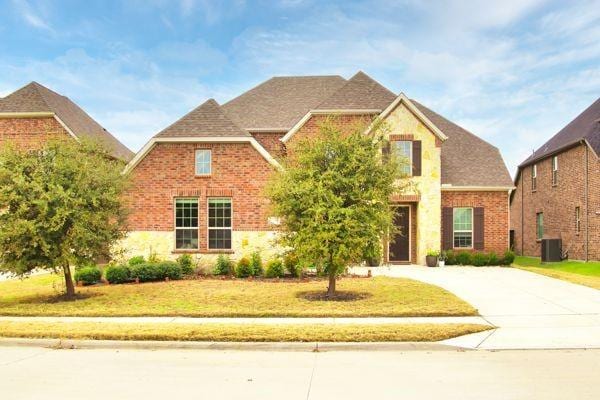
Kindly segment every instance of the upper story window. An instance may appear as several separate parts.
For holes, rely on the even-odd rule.
[[[543,238],[544,234],[544,222],[543,213],[537,213],[536,216],[536,238],[537,240],[541,240]]]
[[[400,159],[400,170],[403,175],[408,176],[412,176],[412,172],[413,156],[412,152],[413,148],[413,141],[393,141],[393,148],[395,153]]]
[[[534,164],[532,167],[532,191],[535,191],[537,188],[537,164]]]
[[[554,156],[553,158],[552,156],[552,185],[555,186],[558,184],[558,156]]]
[[[211,175],[211,150],[204,149],[200,149],[195,151],[195,175]]]
[[[175,245],[176,249],[198,249],[199,245],[198,238],[198,199],[194,198],[177,198],[175,201],[175,223],[176,241]]]
[[[228,198],[210,198],[208,201],[208,249],[231,249],[232,245],[232,201]]]
[[[473,248],[473,208],[453,208],[453,230],[454,234],[453,239],[453,244],[455,248]]]

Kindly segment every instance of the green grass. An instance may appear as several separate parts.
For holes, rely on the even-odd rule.
[[[274,281],[202,279],[140,284],[106,285],[77,288],[79,299],[75,301],[65,301],[60,297],[63,290],[61,276],[45,275],[22,280],[0,282],[0,315],[47,316],[182,316],[205,317],[332,317],[405,316],[457,316],[476,315],[477,311],[470,305],[453,294],[439,287],[409,279],[380,277],[372,278],[343,278],[338,283],[338,290],[356,292],[363,295],[363,299],[351,301],[323,301],[307,300],[302,294],[308,292],[325,292],[327,285],[326,280],[306,281],[292,280]]]
[[[534,257],[517,256],[512,266],[537,273],[583,285],[598,289],[600,289],[600,262],[565,261],[550,263],[541,263],[540,258]]]
[[[182,324],[129,324],[74,322],[49,323],[45,322],[14,322],[0,322],[0,337],[76,339],[111,340],[166,340],[189,341],[250,342],[366,342],[437,341],[491,329],[489,326],[474,324],[417,324],[333,325],[318,324],[302,325],[293,324],[283,325],[207,324],[198,325]]]

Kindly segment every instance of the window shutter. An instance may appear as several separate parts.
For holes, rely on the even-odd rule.
[[[422,167],[422,150],[421,141],[413,141],[412,144],[413,169],[413,176],[421,176],[422,172],[421,173]]]
[[[383,142],[382,151],[382,157],[384,161],[389,161],[390,157],[391,146],[389,140],[388,142],[387,140]]]
[[[474,237],[474,250],[484,250],[484,207],[478,207],[474,209],[473,233]]]
[[[451,250],[453,247],[453,208],[449,207],[444,207],[442,210],[442,227],[443,233],[442,244],[443,250]]]

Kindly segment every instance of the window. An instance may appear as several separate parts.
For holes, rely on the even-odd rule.
[[[537,241],[542,239],[544,234],[543,217],[543,213],[537,213],[536,216],[536,237]]]
[[[195,155],[195,175],[211,175],[211,150],[196,150]]]
[[[535,163],[532,168],[532,191],[535,191],[537,188],[537,166]]]
[[[175,220],[176,242],[176,249],[198,249],[198,199],[188,198],[179,198],[175,200]]]
[[[581,230],[581,222],[580,207],[576,207],[575,210],[575,214],[576,230],[576,234],[579,234]]]
[[[558,157],[556,156],[555,155],[552,159],[552,185],[555,186],[557,185],[558,181]]]
[[[453,208],[453,231],[454,233],[453,240],[455,248],[472,248],[473,238],[473,208]]]
[[[208,249],[231,249],[232,223],[232,208],[231,199],[219,198],[208,199],[208,217],[209,221],[208,226]]]
[[[394,141],[394,149],[396,156],[400,157],[401,167],[401,173],[407,176],[412,176],[412,141]]]

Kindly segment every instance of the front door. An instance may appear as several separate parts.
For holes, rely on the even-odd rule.
[[[395,209],[394,224],[398,230],[393,241],[390,241],[389,246],[389,262],[410,262],[410,206],[400,206]]]

